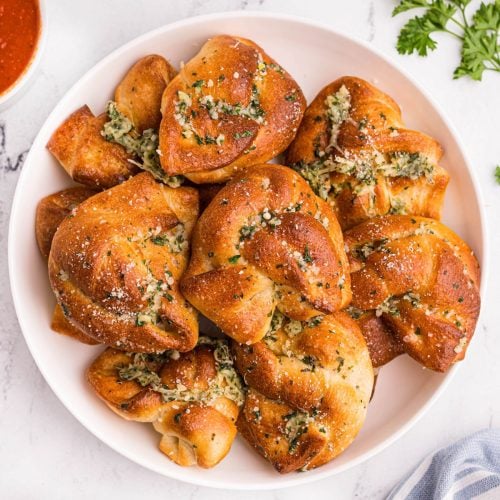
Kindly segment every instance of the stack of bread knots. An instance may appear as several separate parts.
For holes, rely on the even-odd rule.
[[[291,169],[278,165],[265,164],[247,168],[219,191],[199,219],[193,235],[191,260],[181,285],[185,297],[203,314],[234,340],[233,345],[237,367],[249,389],[238,423],[242,435],[281,472],[313,468],[330,460],[350,444],[362,426],[373,384],[373,372],[366,344],[356,323],[339,310],[350,302],[351,290],[343,238],[337,221],[328,205],[313,193],[305,181]]]
[[[47,146],[77,185],[41,199],[36,214],[35,234],[42,255],[48,259],[49,280],[57,301],[50,324],[56,332],[86,344],[104,346],[87,371],[87,379],[97,396],[121,418],[152,424],[161,435],[159,450],[180,466],[213,467],[227,455],[238,432],[281,473],[313,469],[334,459],[352,443],[365,421],[374,385],[374,371],[404,352],[429,369],[444,371],[464,356],[479,314],[479,266],[472,252],[458,236],[438,221],[449,176],[439,164],[443,150],[433,138],[404,127],[398,105],[388,96],[360,78],[343,77],[326,86],[307,108],[303,93],[291,75],[254,42],[237,36],[221,35],[208,40],[178,71],[161,55],[149,55],[136,62],[125,75],[103,113],[96,116],[86,105],[75,111],[56,129]],[[212,337],[198,334],[200,315],[211,322]],[[282,153],[285,165],[265,163]]]
[[[430,369],[444,372],[454,362],[463,358],[476,324],[479,312],[479,266],[473,252],[456,234],[439,222],[449,175],[438,163],[442,156],[442,148],[436,140],[423,133],[405,128],[399,107],[392,98],[359,77],[342,77],[324,87],[307,109],[296,137],[287,152],[287,162],[307,180],[318,195],[327,201],[337,215],[346,240],[352,275],[352,303],[347,310],[360,326],[367,342],[374,367],[380,367],[405,352]]]

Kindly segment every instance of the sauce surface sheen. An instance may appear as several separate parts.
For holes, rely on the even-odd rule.
[[[40,33],[40,12],[38,0],[0,0],[0,95],[9,89],[22,75],[30,63],[36,48]]]

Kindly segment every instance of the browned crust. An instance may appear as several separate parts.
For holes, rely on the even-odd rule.
[[[59,225],[71,212],[75,208],[83,201],[97,193],[98,191],[85,187],[75,187],[60,191],[45,197],[38,203],[36,211],[35,222],[35,233],[38,246],[42,255],[46,258],[48,258],[53,237]]]
[[[336,219],[327,204],[315,196],[305,181],[288,167],[265,164],[248,168],[219,191],[198,221],[193,236],[192,254],[190,263],[181,283],[183,293],[193,305],[231,337],[242,343],[253,343],[262,338],[269,327],[273,310],[277,307],[290,317],[302,320],[323,313],[330,313],[345,306],[350,300],[349,276],[342,235]],[[252,237],[241,240],[241,229],[251,224],[265,209],[277,214],[281,223],[275,229],[258,225]],[[307,263],[303,259],[303,254],[308,257]]]
[[[198,190],[200,198],[200,214],[204,211],[218,192],[223,188],[224,184],[201,184],[196,186]]]
[[[374,311],[367,311],[356,320],[366,341],[373,367],[377,368],[386,364],[405,352],[403,344],[392,332],[382,318],[376,316]]]
[[[224,397],[218,398],[213,406],[207,406],[202,403],[178,401],[164,402],[160,394],[147,386],[143,387],[135,381],[125,381],[120,379],[118,372],[121,367],[129,365],[132,361],[132,354],[108,348],[91,364],[87,371],[87,379],[96,394],[114,411],[125,419],[143,422],[152,422],[156,430],[162,434],[160,450],[179,465],[186,466],[197,464],[205,468],[212,467],[222,460],[228,452],[236,435],[235,423],[238,413],[238,407],[234,402]],[[208,346],[201,346],[188,353],[183,354],[177,359],[168,359],[165,363],[160,365],[153,363],[148,367],[160,375],[162,382],[168,387],[175,388],[179,382],[189,389],[206,389],[210,381],[215,375],[215,365],[212,348]]]
[[[306,105],[305,99],[299,86],[286,71],[270,69],[279,67],[259,46],[247,39],[220,34],[207,41],[196,56],[190,60],[167,88],[163,96],[162,109],[163,118],[160,129],[161,166],[170,175],[184,174],[195,183],[225,182],[235,171],[254,164],[266,162],[284,151],[295,135]],[[231,116],[223,113],[216,119],[212,119],[206,110],[199,105],[198,97],[209,95],[233,105],[240,104],[247,106],[250,102],[254,84],[259,91],[261,107],[265,110],[265,122],[261,124],[244,116]],[[174,116],[179,91],[185,92],[192,97],[192,104],[187,113],[195,112],[192,122],[199,136],[203,137],[207,134],[214,137],[224,134],[224,144],[198,144],[194,136],[189,138],[182,138],[182,128]],[[269,65],[265,76],[257,77],[259,57]],[[193,87],[193,83],[201,81],[214,83],[211,87],[202,87],[199,95]]]
[[[64,220],[55,234],[49,258],[49,277],[58,301],[64,308],[71,323],[101,343],[135,351],[152,352],[174,349],[185,351],[193,349],[198,337],[198,326],[195,312],[180,293],[178,282],[187,264],[189,248],[186,244],[180,253],[172,253],[168,246],[155,244],[154,235],[169,235],[183,223],[184,237],[188,242],[198,213],[198,193],[192,188],[173,189],[155,182],[150,174],[142,173],[120,185],[94,196],[77,207],[73,216]],[[139,313],[146,314],[152,303],[164,326],[147,321],[137,321]],[[156,302],[156,289],[162,286],[163,293]]]
[[[80,342],[90,345],[96,345],[100,343],[93,338],[89,336],[79,329],[74,326],[71,322],[67,320],[61,307],[59,304],[55,306],[51,323],[51,329],[58,333],[69,337]]]
[[[236,366],[250,387],[244,407],[238,421],[238,429],[249,442],[282,473],[294,470],[315,468],[331,460],[349,446],[359,431],[365,419],[367,405],[373,388],[373,372],[367,347],[359,328],[344,312],[324,317],[318,326],[304,326],[302,332],[290,338],[284,329],[276,331],[274,342],[259,342],[250,346],[233,343]],[[311,417],[306,430],[295,441],[292,447],[286,433],[287,415],[297,411],[307,412]]]
[[[161,56],[153,54],[139,59],[128,71],[123,79],[115,90],[115,99],[119,111],[131,120],[136,130],[140,133],[147,129],[153,129],[158,130],[161,119],[161,101],[163,93],[166,87],[175,76],[177,72],[167,60]]]
[[[238,419],[237,424],[238,431],[255,450],[270,462],[277,471],[283,474],[300,470],[314,459],[324,453],[326,442],[325,437],[320,434],[317,428],[313,428],[302,437],[294,453],[289,453],[289,444],[283,436],[283,426],[286,416],[292,411],[289,406],[276,400],[272,400],[267,398],[251,388],[247,396],[247,401]],[[253,408],[258,408],[262,416],[257,426]]]
[[[128,160],[132,158],[122,146],[106,141],[101,134],[102,127],[107,120],[105,113],[95,117],[85,104],[69,116],[55,131],[47,144],[47,148],[55,157],[74,181],[96,189],[107,189],[124,181],[138,171]]]
[[[330,174],[330,183],[338,188],[338,193],[329,197],[342,228],[347,229],[371,217],[386,214],[391,210],[391,196],[404,202],[407,213],[439,219],[445,191],[449,180],[449,175],[438,163],[442,156],[442,148],[436,140],[423,133],[405,128],[402,119],[400,109],[391,97],[360,78],[346,76],[336,80],[325,87],[318,95],[306,110],[297,135],[287,151],[287,164],[292,165],[302,161],[309,163],[316,161],[315,150],[325,150],[330,140],[330,128],[326,112],[325,99],[336,92],[344,85],[351,95],[350,118],[341,124],[337,140],[337,148],[333,148],[332,155],[348,158],[355,157],[375,149],[383,154],[395,152],[420,153],[427,157],[435,169],[432,183],[424,177],[415,179],[378,176],[373,199],[370,193],[356,194],[351,188],[349,183],[353,180],[350,176],[337,173]],[[367,122],[367,127],[360,130],[362,122]]]
[[[397,312],[381,311],[381,318],[407,353],[426,367],[441,372],[445,371],[455,362],[462,359],[474,332],[480,308],[479,281],[479,265],[471,249],[451,230],[437,221],[420,217],[402,216],[384,216],[366,222],[345,233],[352,273],[351,278],[353,294],[352,305],[363,310],[375,310],[389,297],[397,298]],[[363,260],[356,249],[374,242],[384,242]],[[419,298],[414,305],[408,293],[416,294]]]

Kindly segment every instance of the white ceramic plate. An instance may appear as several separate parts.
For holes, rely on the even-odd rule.
[[[406,123],[437,138],[447,152],[442,165],[450,171],[452,180],[446,197],[444,220],[472,246],[483,266],[483,277],[486,273],[484,220],[477,186],[455,133],[429,96],[390,61],[367,45],[320,25],[283,15],[239,12],[194,18],[157,29],[132,41],[105,58],[76,83],[55,108],[41,129],[26,160],[17,188],[12,211],[9,239],[9,261],[12,292],[20,324],[31,352],[47,382],[62,402],[85,427],[118,452],[141,465],[166,476],[201,485],[239,489],[265,489],[285,487],[326,477],[352,467],[378,452],[402,435],[425,412],[446,386],[456,369],[443,376],[424,369],[406,356],[400,357],[382,370],[364,428],[350,448],[334,461],[316,470],[300,474],[278,475],[270,465],[238,438],[224,461],[214,469],[182,468],[169,461],[158,449],[159,436],[150,425],[127,422],[114,414],[92,394],[85,381],[84,370],[102,348],[85,346],[52,332],[49,327],[54,301],[48,282],[46,266],[37,249],[34,234],[34,216],[37,203],[43,197],[71,184],[67,175],[45,148],[50,135],[69,113],[87,103],[96,114],[102,111],[114,88],[127,70],[138,58],[150,53],[162,54],[176,65],[194,55],[207,38],[217,34],[228,33],[247,37],[257,42],[295,77],[310,101],[324,85],[342,75],[356,75],[369,80],[391,95],[402,107]]]

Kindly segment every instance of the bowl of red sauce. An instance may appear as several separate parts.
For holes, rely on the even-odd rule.
[[[4,109],[8,104],[12,104],[15,98],[20,96],[22,90],[26,88],[28,83],[35,72],[41,56],[46,30],[45,4],[43,0],[0,0],[0,109]]]

